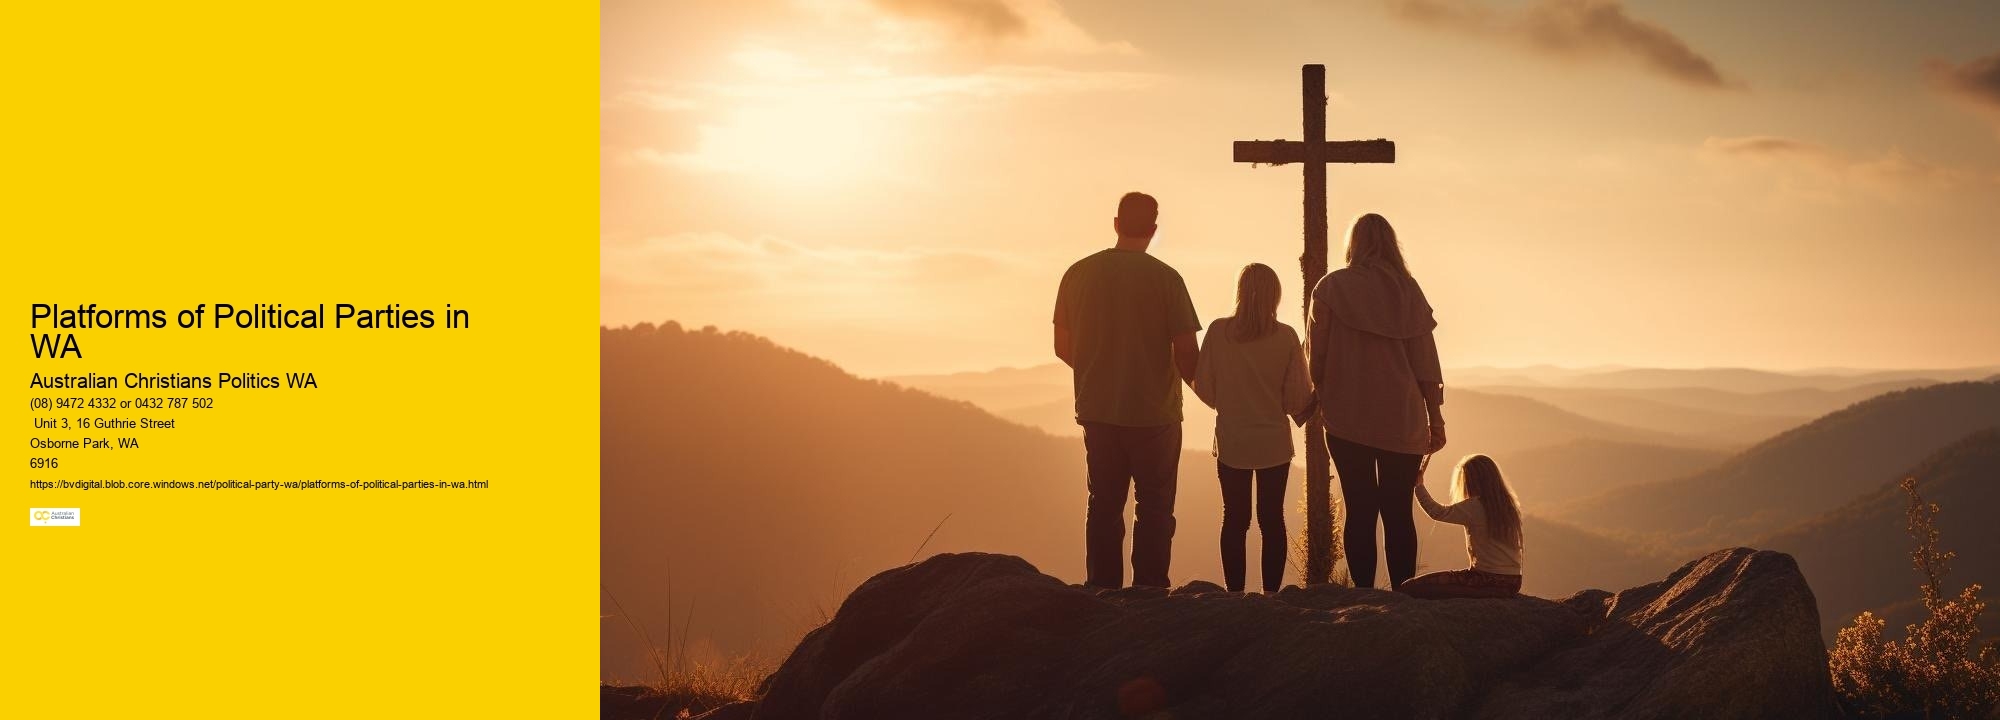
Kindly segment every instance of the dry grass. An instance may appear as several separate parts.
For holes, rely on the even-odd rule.
[[[1329,493],[1329,514],[1332,519],[1330,556],[1331,570],[1330,582],[1337,585],[1352,587],[1352,582],[1344,562],[1345,554],[1343,531],[1346,522],[1344,506],[1340,500],[1338,490]],[[1292,582],[1280,584],[1303,584],[1308,542],[1308,533],[1302,521],[1298,530],[1292,533],[1288,540],[1289,550],[1287,558],[1287,568]],[[1302,493],[1299,503],[1299,517],[1304,518],[1310,510]]]
[[[747,656],[718,664],[690,663],[677,667],[673,674],[663,680],[636,685],[607,684],[602,688],[601,717],[609,718],[688,718],[730,703],[753,699],[758,686],[770,671],[768,665]]]
[[[1947,596],[1942,584],[1955,553],[1941,549],[1935,521],[1939,505],[1923,501],[1913,477],[1900,484],[1908,497],[1907,528],[1915,542],[1912,563],[1923,576],[1922,600],[1930,614],[1922,623],[1909,625],[1902,640],[1884,639],[1885,621],[1865,611],[1850,626],[1839,631],[1829,662],[1833,685],[1848,714],[1863,717],[1979,718],[2000,715],[2000,655],[1991,643],[1980,647],[1978,622],[1987,605],[1979,597],[1981,586],[1974,582],[1955,596]]]
[[[694,607],[690,602],[679,630],[680,644],[675,646],[674,613],[670,574],[668,584],[668,625],[665,644],[656,642],[643,623],[629,613],[615,595],[606,587],[605,592],[620,616],[644,646],[658,673],[658,677],[643,683],[627,685],[606,682],[601,689],[601,716],[605,718],[688,718],[726,704],[754,698],[758,687],[771,671],[769,664],[747,654],[719,663],[692,661],[687,657],[687,643],[691,633]]]
[[[688,658],[687,646],[693,630],[694,604],[690,600],[676,629],[672,569],[666,572],[667,625],[663,642],[658,642],[642,621],[631,614],[608,587],[602,588],[615,609],[645,650],[658,675],[648,680],[628,684],[615,681],[604,682],[601,688],[601,718],[657,719],[662,718],[689,718],[729,703],[755,699],[760,686],[775,668],[773,663],[754,655],[742,655],[720,662],[704,662]],[[830,622],[840,602],[816,596],[810,599],[815,628]],[[916,547],[909,561],[914,562],[952,516],[948,512]],[[842,586],[837,570],[832,583]],[[845,591],[833,594],[836,598],[845,596]]]

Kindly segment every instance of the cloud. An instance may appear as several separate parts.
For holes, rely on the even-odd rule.
[[[1954,65],[1946,61],[1934,60],[1928,66],[1941,86],[1967,98],[2000,109],[2000,52],[1972,60],[1960,65]]]
[[[878,65],[834,65],[765,46],[747,45],[730,57],[738,72],[711,80],[678,84],[660,83],[615,95],[612,104],[664,113],[700,108],[692,142],[669,150],[645,141],[624,149],[616,159],[688,171],[711,173],[755,173],[792,181],[835,182],[878,167],[915,116],[962,110],[1022,96],[1137,90],[1153,85],[1160,77],[1148,73],[1003,64],[955,72],[904,71]]]
[[[974,312],[991,303],[990,289],[1029,281],[1023,267],[1001,256],[961,250],[929,249],[880,249],[806,244],[768,236],[745,238],[719,232],[690,232],[622,242],[607,238],[600,249],[601,278],[624,299],[651,298],[681,306],[674,309],[690,316],[718,317],[742,324],[776,311],[801,319],[829,319],[904,324]]]
[[[613,96],[608,106],[616,108],[625,107],[633,107],[660,112],[675,112],[699,109],[702,103],[690,97],[674,94],[663,90],[639,88],[620,92]]]
[[[1020,50],[1033,53],[1134,55],[1139,52],[1130,42],[1101,40],[1077,24],[1055,0],[794,0],[833,25],[863,30],[874,35],[877,48],[897,52],[930,52],[965,48],[967,41],[988,49]]]
[[[1646,69],[1687,85],[1712,89],[1741,88],[1741,84],[1726,78],[1713,62],[1665,27],[1630,15],[1619,0],[1538,0],[1523,8],[1503,11],[1473,0],[1386,0],[1391,15],[1414,24],[1510,42],[1548,56],[1574,60],[1621,58],[1638,61]]]
[[[672,75],[623,76],[605,83],[600,96],[600,155],[609,167],[655,167],[709,175],[748,176],[827,188],[852,185],[863,177],[897,176],[920,161],[912,139],[928,138],[968,112],[994,113],[1012,99],[1034,96],[1125,92],[1146,88],[1164,79],[1162,75],[1126,69],[1127,59],[1081,54],[1136,54],[1128,43],[1101,41],[1077,25],[1054,0],[788,0],[804,22],[791,34],[746,34],[721,55]]]
[[[911,110],[944,102],[1038,94],[1145,88],[1159,79],[1158,75],[1131,71],[1083,70],[1041,65],[996,65],[958,72],[906,72],[879,65],[858,64],[841,67],[812,61],[789,52],[757,46],[746,46],[733,55],[734,62],[750,72],[739,82],[694,84],[683,89],[694,94],[740,99],[770,99],[808,95],[828,100],[891,105]]]
[[[1746,156],[1795,156],[1822,157],[1828,154],[1827,150],[1820,146],[1794,139],[1775,136],[1749,136],[1730,138],[1707,138],[1704,142],[1705,149],[1729,155]]]
[[[1935,86],[1985,114],[2000,130],[2000,51],[1959,65],[1943,60],[1931,60],[1925,67]]]
[[[1941,165],[1910,156],[1896,147],[1872,156],[1857,155],[1807,141],[1779,136],[1709,137],[1702,143],[1702,151],[1711,158],[1746,163],[1779,176],[1781,186],[1796,193],[1828,200],[1836,199],[1844,190],[1857,189],[1894,197],[1941,193],[1973,188],[2000,187],[2000,176],[1966,168]]]
[[[1027,20],[1009,4],[1000,0],[873,0],[873,5],[891,13],[913,18],[946,22],[971,33],[996,37],[1009,37],[1025,34],[1028,29]]]

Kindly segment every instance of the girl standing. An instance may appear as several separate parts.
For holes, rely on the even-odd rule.
[[[1312,398],[1307,368],[1297,331],[1276,319],[1281,287],[1276,273],[1264,264],[1250,264],[1239,275],[1236,312],[1209,325],[1199,356],[1193,388],[1200,399],[1218,411],[1215,436],[1215,453],[1224,506],[1220,545],[1228,590],[1241,593],[1245,586],[1246,542],[1253,495],[1262,545],[1262,581],[1265,592],[1276,592],[1282,584],[1289,542],[1284,521],[1285,484],[1293,455],[1292,421],[1302,422]]]

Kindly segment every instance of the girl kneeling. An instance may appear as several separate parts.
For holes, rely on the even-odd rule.
[[[1454,504],[1443,505],[1434,500],[1421,481],[1415,487],[1417,500],[1432,520],[1466,526],[1466,542],[1471,568],[1430,573],[1405,581],[1398,589],[1409,595],[1425,598],[1505,598],[1518,594],[1522,581],[1522,539],[1520,515],[1516,498],[1506,484],[1496,463],[1486,455],[1474,454],[1463,459],[1454,473]]]

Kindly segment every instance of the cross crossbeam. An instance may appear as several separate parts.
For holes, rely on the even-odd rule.
[[[1377,139],[1360,141],[1326,141],[1315,143],[1285,140],[1263,140],[1235,141],[1233,145],[1233,161],[1277,165],[1307,162],[1334,163],[1395,163],[1395,145],[1393,141]]]

